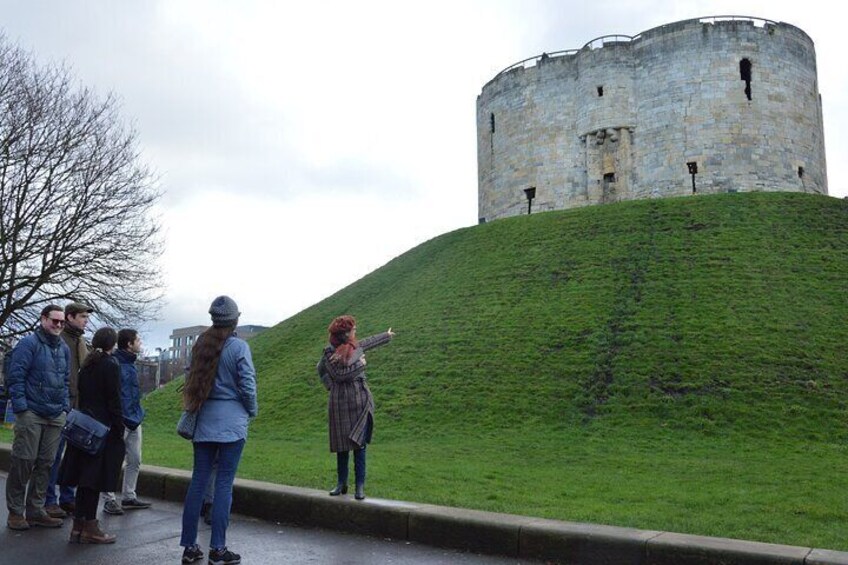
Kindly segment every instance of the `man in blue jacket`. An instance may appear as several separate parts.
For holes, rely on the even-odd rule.
[[[69,390],[70,351],[59,336],[65,323],[64,312],[60,306],[50,305],[42,309],[39,325],[34,332],[21,340],[14,349],[6,380],[10,402],[16,417],[9,471],[6,483],[6,500],[9,513],[7,525],[12,530],[28,530],[31,526],[62,527],[62,519],[49,516],[44,510],[45,496],[51,466],[57,451],[61,430],[70,407]]]
[[[135,329],[122,329],[118,332],[117,349],[113,355],[120,365],[121,381],[121,400],[125,427],[126,465],[124,476],[122,501],[119,506],[114,492],[105,493],[104,512],[118,516],[128,509],[148,509],[152,504],[137,499],[136,488],[141,463],[142,441],[142,422],[146,413],[140,404],[141,396],[137,369],[135,363],[138,355],[142,350],[142,340]]]

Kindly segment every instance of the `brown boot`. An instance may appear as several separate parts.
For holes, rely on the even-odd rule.
[[[81,532],[82,532],[84,526],[85,520],[76,518],[74,518],[72,527],[69,539],[69,543],[80,543]]]
[[[79,543],[84,544],[110,544],[116,542],[116,535],[105,533],[99,527],[98,519],[93,520],[85,520],[81,533]]]
[[[68,515],[60,506],[56,505],[49,505],[44,507],[44,511],[50,516],[54,518],[64,518],[68,516]]]
[[[63,524],[63,520],[59,518],[50,517],[46,512],[40,512],[33,515],[27,515],[26,520],[30,526],[37,526],[51,528],[60,528]]]
[[[7,521],[7,526],[9,529],[21,531],[28,530],[30,526],[26,519],[25,519],[23,515],[15,514],[10,512]]]

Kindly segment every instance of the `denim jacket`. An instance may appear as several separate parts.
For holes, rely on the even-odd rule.
[[[249,418],[257,416],[258,409],[255,374],[250,348],[244,340],[231,335],[225,343],[218,364],[216,377],[211,390],[199,413],[193,442],[214,442],[227,443],[246,439]]]
[[[121,385],[121,399],[124,423],[126,427],[132,430],[137,428],[142,422],[146,413],[140,404],[141,396],[137,368],[135,364],[137,356],[129,351],[117,349],[112,356],[120,363]]]

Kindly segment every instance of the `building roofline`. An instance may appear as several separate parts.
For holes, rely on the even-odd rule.
[[[483,88],[503,75],[517,68],[529,68],[535,66],[542,60],[550,58],[574,55],[588,48],[593,49],[601,47],[609,41],[603,41],[611,38],[614,43],[626,43],[635,41],[645,35],[658,30],[691,22],[708,23],[715,23],[721,21],[751,21],[763,27],[767,25],[780,25],[781,22],[753,16],[731,15],[715,15],[681,20],[656,26],[641,32],[633,36],[621,34],[609,34],[598,37],[587,42],[579,49],[569,49],[542,53],[519,61],[508,66],[495,75]],[[594,45],[600,41],[600,45]]]

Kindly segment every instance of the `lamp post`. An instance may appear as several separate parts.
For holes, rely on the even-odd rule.
[[[163,349],[158,347],[155,349],[157,353],[157,368],[155,378],[155,389],[159,388],[161,380],[161,368]]]
[[[688,171],[692,177],[692,193],[695,194],[696,192],[695,176],[698,172],[697,162],[687,162]]]
[[[528,215],[531,214],[532,201],[535,197],[536,187],[531,187],[524,189],[524,190],[528,203]]]

